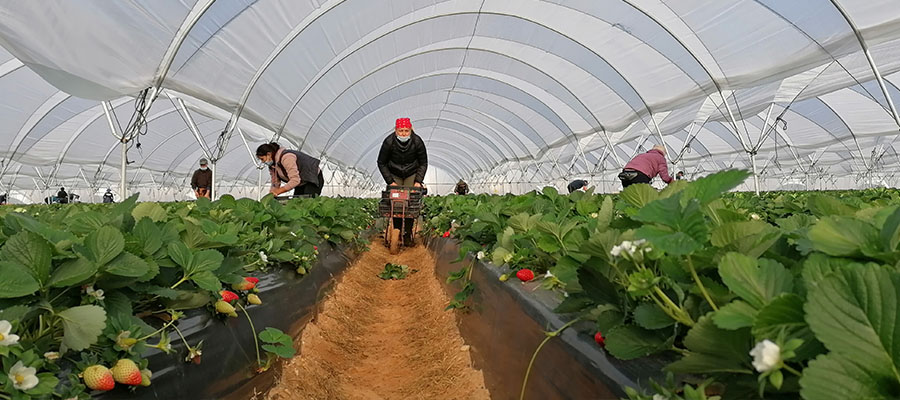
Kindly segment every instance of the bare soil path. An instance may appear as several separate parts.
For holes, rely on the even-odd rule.
[[[490,398],[481,372],[473,368],[469,352],[458,331],[454,314],[443,310],[449,301],[434,275],[434,260],[424,246],[406,248],[398,255],[392,256],[380,242],[375,241],[356,263],[346,271],[335,291],[324,303],[324,311],[306,327],[300,340],[300,353],[286,365],[278,383],[268,394],[268,400],[323,399],[374,400],[413,399],[470,400]],[[404,264],[419,271],[403,280],[385,281],[377,277],[387,263]]]

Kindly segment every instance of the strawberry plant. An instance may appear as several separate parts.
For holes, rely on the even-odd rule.
[[[123,386],[149,386],[152,374],[143,357],[150,348],[170,353],[172,339],[184,342],[186,353],[177,356],[189,362],[200,363],[203,343],[188,343],[178,326],[184,310],[207,309],[226,318],[243,313],[250,319],[245,307],[263,304],[256,290],[260,280],[250,274],[282,266],[309,271],[319,254],[316,246],[324,240],[359,247],[367,243],[360,233],[372,222],[375,201],[356,199],[304,199],[281,204],[269,197],[260,202],[227,197],[215,202],[204,199],[191,203],[137,203],[137,195],[117,205],[95,204],[36,206],[0,209],[0,349],[0,398],[26,398],[77,397],[89,389],[106,390],[117,382]],[[267,359],[258,356],[261,369],[271,364],[271,355],[287,356],[289,351],[264,340]]]
[[[564,197],[551,188],[521,196],[458,196],[426,199],[426,232],[436,236],[448,230],[459,243],[462,255],[483,253],[483,259],[519,272],[530,270],[543,287],[561,294],[557,312],[570,315],[575,327],[593,336],[599,331],[606,352],[624,361],[649,356],[670,360],[665,371],[681,374],[644,388],[648,392],[628,391],[632,399],[663,398],[804,398],[809,399],[894,398],[900,396],[899,356],[890,350],[895,346],[892,334],[900,315],[895,296],[900,278],[900,192],[893,189],[824,192],[728,193],[749,175],[741,171],[725,171],[691,182],[677,181],[660,192],[647,185],[632,185],[616,196],[577,192]],[[691,376],[690,385],[675,377]]]
[[[378,274],[378,277],[383,280],[400,280],[404,279],[409,275],[419,271],[415,269],[411,269],[406,265],[401,265],[390,263],[386,263],[383,271]]]

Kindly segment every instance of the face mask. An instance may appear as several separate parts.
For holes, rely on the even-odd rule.
[[[274,165],[274,161],[272,160],[268,160],[270,161],[266,161],[263,163],[269,167],[273,167]]]
[[[204,171],[206,171],[208,168],[204,166],[201,166],[200,169]]]
[[[412,136],[397,136],[397,139],[402,143],[403,143],[407,142],[410,138]]]

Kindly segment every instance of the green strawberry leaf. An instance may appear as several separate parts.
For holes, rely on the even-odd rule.
[[[104,226],[91,233],[85,238],[82,256],[102,266],[117,257],[124,249],[124,237],[118,229],[108,226]]]
[[[40,289],[40,285],[28,268],[17,263],[6,261],[0,261],[0,291],[0,298],[15,298],[30,295]]]
[[[793,276],[780,263],[764,259],[757,260],[738,253],[727,253],[721,260],[719,266],[719,273],[728,288],[752,306],[758,309],[764,306],[775,297],[783,293],[792,291],[793,285]]]
[[[144,203],[137,204],[131,213],[133,217],[136,221],[139,221],[146,217],[154,222],[161,222],[166,220],[167,214],[165,210],[157,203],[149,202],[142,202]]]
[[[221,282],[216,275],[209,271],[201,271],[191,275],[191,279],[196,285],[202,289],[207,290],[211,292],[217,293],[222,290]]]
[[[61,345],[59,350],[63,353],[70,349],[76,351],[81,351],[96,343],[98,338],[102,333],[106,325],[106,311],[101,307],[93,305],[84,305],[66,309],[56,314],[63,322],[64,333]]]
[[[879,234],[876,228],[867,222],[851,217],[830,216],[822,219],[810,228],[808,235],[815,249],[832,256],[859,256],[865,251],[879,248]]]
[[[701,206],[709,203],[720,196],[724,193],[736,187],[745,181],[752,174],[745,170],[726,170],[698,179],[687,186],[682,192],[684,199],[695,199]]]
[[[5,242],[0,250],[0,259],[6,261],[15,262],[28,268],[36,280],[41,284],[45,284],[50,277],[51,267],[51,257],[53,253],[53,247],[43,238],[39,235],[28,231],[22,231],[12,236]]]
[[[194,253],[193,261],[189,270],[189,273],[193,274],[193,273],[206,271],[213,272],[220,268],[225,257],[218,250],[204,250]]]
[[[655,304],[647,303],[643,303],[635,308],[634,313],[635,322],[643,328],[653,330],[660,329],[671,326],[676,322],[658,306]]]
[[[283,358],[292,358],[296,353],[295,348],[288,346],[275,345],[267,344],[261,346],[264,350]]]
[[[68,260],[55,270],[48,282],[48,286],[53,287],[62,288],[75,285],[91,278],[100,270],[97,264],[82,257],[71,260]]]
[[[150,267],[146,261],[128,252],[123,252],[114,259],[109,262],[104,268],[105,272],[114,275],[128,277],[142,277],[150,271]]]
[[[659,194],[656,189],[649,185],[639,185],[631,185],[623,190],[620,195],[620,198],[628,204],[637,208],[641,208],[659,198]]]
[[[606,349],[612,355],[621,360],[628,360],[643,357],[661,350],[668,348],[674,338],[671,333],[665,330],[648,330],[632,325],[620,325],[607,332],[604,332]]]
[[[751,374],[749,352],[752,347],[752,340],[749,329],[727,330],[717,328],[709,316],[704,316],[693,326],[684,339],[684,343],[689,351],[683,358],[668,365],[667,370],[678,373],[732,373]]]
[[[836,271],[821,281],[818,286],[811,289],[805,306],[806,320],[817,337],[831,353],[819,357],[806,368],[800,382],[802,387],[801,393],[806,399],[896,398],[900,393],[900,341],[897,335],[896,321],[900,321],[900,305],[897,300],[900,289],[900,274],[878,266],[861,266],[861,267]]]
[[[734,330],[753,326],[754,321],[758,312],[755,308],[740,300],[736,300],[722,307],[711,316],[716,326],[723,329]]]

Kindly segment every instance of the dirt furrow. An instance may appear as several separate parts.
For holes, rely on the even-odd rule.
[[[324,310],[305,329],[301,339],[299,355],[286,365],[278,384],[267,395],[268,400],[309,399],[387,400],[400,399],[490,399],[481,372],[473,368],[469,353],[457,329],[454,314],[443,310],[449,300],[434,277],[434,260],[423,246],[406,249],[394,257],[377,241],[343,276],[335,291],[324,303]],[[419,271],[400,281],[383,281],[376,276],[388,262],[407,265]]]

